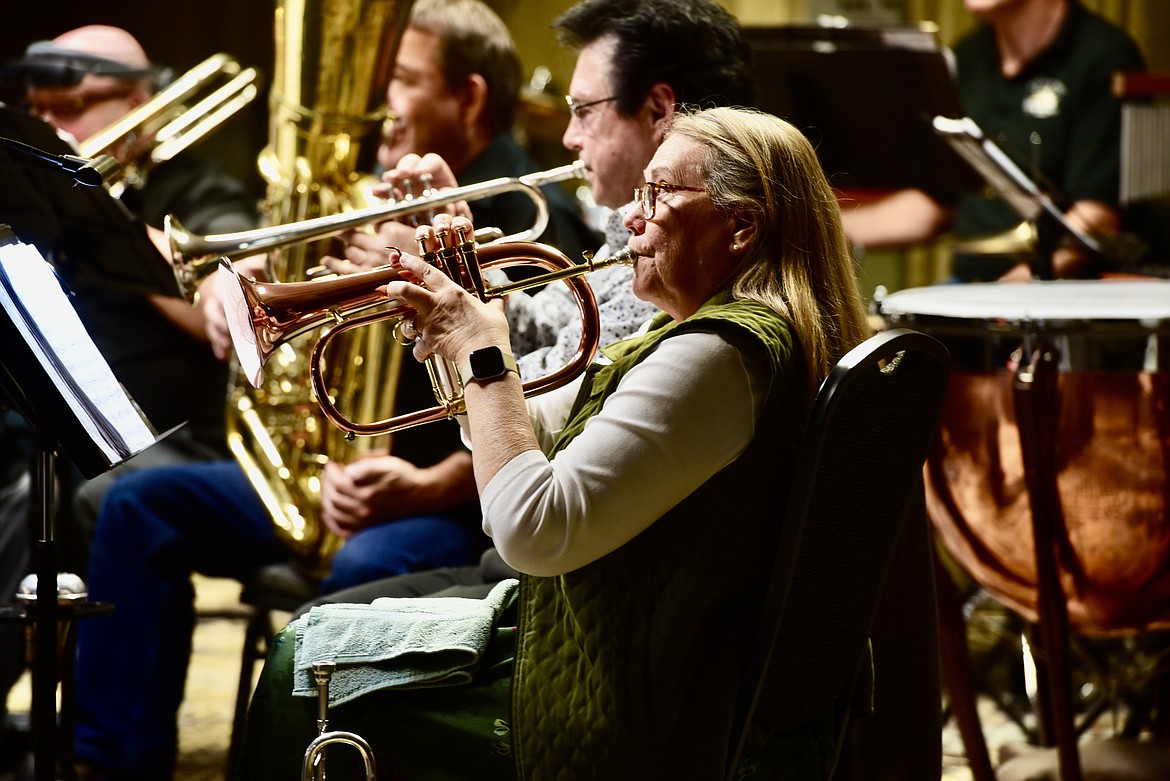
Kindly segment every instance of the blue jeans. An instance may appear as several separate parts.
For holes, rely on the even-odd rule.
[[[164,781],[173,775],[177,742],[177,712],[183,696],[194,621],[194,591],[189,576],[194,572],[215,577],[241,578],[259,566],[286,560],[290,554],[275,535],[271,519],[235,461],[215,461],[149,469],[125,476],[110,488],[99,513],[88,573],[89,599],[115,604],[114,614],[82,621],[79,628],[76,691],[76,752],[78,759],[110,770],[118,778]],[[345,584],[370,572],[401,574],[405,567],[424,569],[473,563],[488,541],[474,524],[444,518],[422,518],[390,523],[368,529],[347,542],[335,563],[336,580]]]

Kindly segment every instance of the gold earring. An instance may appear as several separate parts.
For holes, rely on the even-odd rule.
[[[734,252],[738,252],[740,249],[740,245],[737,243],[733,243],[731,246],[731,251]]]

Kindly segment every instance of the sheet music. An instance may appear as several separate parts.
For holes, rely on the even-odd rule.
[[[977,124],[969,118],[934,117],[933,126],[971,166],[977,170],[985,180],[1009,205],[1022,218],[1029,221],[1036,219],[1042,210],[1039,190],[1035,183],[1026,177],[1001,149],[986,139]]]
[[[1100,241],[1069,224],[1060,209],[1048,194],[1041,190],[1002,149],[984,135],[980,127],[969,116],[958,119],[936,116],[933,121],[933,127],[985,180],[1022,219],[1031,222],[1046,213],[1070,235],[1091,251],[1102,252]]]
[[[63,289],[52,267],[33,246],[10,240],[0,242],[0,303],[95,444],[99,446],[111,465],[119,463],[154,443],[157,437],[131,400],[90,337]]]

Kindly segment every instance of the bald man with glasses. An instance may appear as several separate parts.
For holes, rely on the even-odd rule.
[[[118,378],[159,431],[182,427],[132,460],[92,480],[83,480],[68,459],[58,459],[60,493],[55,502],[62,569],[85,574],[89,539],[98,507],[110,483],[131,471],[164,463],[187,463],[226,455],[223,403],[229,367],[215,356],[208,341],[201,311],[171,291],[146,292],[148,285],[129,286],[142,256],[117,251],[143,224],[159,230],[166,214],[173,213],[195,233],[245,230],[258,224],[258,197],[212,162],[185,153],[150,169],[143,179],[126,188],[120,200],[127,214],[125,226],[97,221],[62,202],[57,172],[32,166],[14,156],[0,157],[5,188],[0,193],[0,213],[16,234],[50,260],[70,292],[79,316]],[[167,78],[168,70],[150,62],[138,41],[124,29],[92,24],[28,46],[23,57],[2,67],[3,80],[22,96],[30,114],[46,121],[52,130],[6,106],[0,114],[0,135],[10,137],[33,132],[48,145],[55,133],[72,145],[87,140],[148,101]],[[11,601],[20,578],[27,572],[29,542],[23,508],[27,507],[27,473],[32,443],[26,422],[12,411],[0,420],[0,561],[4,562],[2,601]],[[0,626],[0,723],[4,716],[4,697],[22,669],[23,636],[18,625]],[[140,152],[132,140],[107,151],[124,163]],[[0,733],[0,758],[16,756],[5,750],[6,737]],[[156,262],[168,279],[167,260],[160,252]],[[67,150],[65,143],[50,152]]]
[[[78,142],[84,141],[112,124],[151,98],[165,69],[152,65],[138,41],[126,31],[114,27],[91,25],[67,32],[52,41],[37,41],[27,48],[24,58],[8,67],[11,79],[24,82],[29,110]],[[129,149],[124,145],[110,152],[123,163],[127,162]]]

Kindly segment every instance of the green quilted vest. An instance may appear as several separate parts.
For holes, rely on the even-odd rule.
[[[555,452],[578,434],[625,375],[663,339],[687,330],[713,330],[763,357],[771,371],[769,394],[753,440],[747,451],[629,543],[597,561],[560,577],[523,579],[512,706],[514,750],[519,778],[531,781],[567,779],[710,779],[719,778],[749,625],[757,611],[787,494],[793,454],[810,406],[804,363],[786,322],[765,307],[752,302],[733,302],[721,295],[679,324],[662,316],[647,335],[620,342],[605,352],[615,363],[590,370]]]

